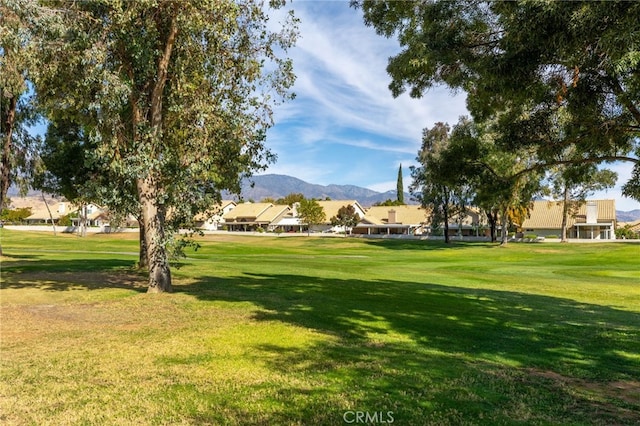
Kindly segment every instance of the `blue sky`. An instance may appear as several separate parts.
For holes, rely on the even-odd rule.
[[[453,93],[446,87],[432,89],[420,99],[411,99],[407,94],[394,99],[388,88],[391,79],[386,72],[387,60],[399,51],[398,41],[378,36],[373,29],[364,25],[361,11],[349,7],[348,1],[310,1],[294,0],[291,5],[300,21],[300,38],[295,48],[290,51],[297,79],[295,87],[296,99],[278,107],[275,115],[276,125],[268,132],[267,145],[279,158],[265,173],[290,175],[315,184],[347,184],[361,186],[378,191],[395,190],[398,167],[403,166],[405,188],[410,184],[409,166],[416,164],[415,158],[420,147],[422,129],[440,121],[455,124],[460,116],[467,115],[465,93]],[[616,188],[597,194],[591,198],[616,198],[616,209],[626,211],[640,208],[639,202],[621,196],[620,185],[627,181],[631,173],[632,164],[617,164],[608,166],[620,175]]]

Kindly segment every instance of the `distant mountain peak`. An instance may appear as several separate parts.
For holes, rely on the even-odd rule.
[[[640,220],[640,209],[637,209],[626,212],[616,210],[616,217],[619,223],[620,222],[634,222],[638,220]]]
[[[334,184],[326,185],[312,184],[291,176],[275,174],[266,174],[264,175],[257,175],[243,181],[241,186],[242,190],[240,195],[243,199],[247,200],[251,199],[257,202],[265,198],[282,198],[292,193],[301,193],[307,198],[313,198],[322,199],[329,198],[334,200],[347,199],[352,199],[357,200],[362,206],[370,206],[378,202],[382,202],[388,199],[396,199],[396,191],[390,191],[382,193],[366,188],[353,185],[342,185]],[[405,193],[405,201],[410,199],[409,194]],[[225,194],[229,196],[232,194]]]

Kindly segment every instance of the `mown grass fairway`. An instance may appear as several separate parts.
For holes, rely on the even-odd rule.
[[[450,248],[438,242],[353,239],[213,236],[201,240],[202,247],[174,270],[175,294],[147,295],[144,278],[131,268],[137,259],[136,235],[75,237],[0,231],[6,255],[2,260],[1,315],[0,424],[89,424],[135,424],[328,425],[355,424],[359,411],[370,420],[401,425],[520,424],[639,424],[640,411],[640,245],[631,243],[601,244],[513,244],[505,249],[489,244],[454,243]]]

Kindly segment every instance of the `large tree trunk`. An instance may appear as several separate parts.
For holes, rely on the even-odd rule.
[[[569,190],[568,185],[565,185],[564,194],[562,219],[561,230],[561,242],[567,242],[567,226],[569,210]]]
[[[442,210],[443,208],[444,231],[444,240],[447,245],[450,241],[449,234],[449,198],[448,193],[446,188],[442,188],[443,198],[443,203]]]
[[[146,242],[145,235],[145,229],[143,217],[141,215],[138,217],[139,229],[139,260],[137,265],[138,269],[145,269],[148,267],[147,252]]]
[[[79,235],[82,237],[86,237],[87,219],[87,205],[83,203],[81,206],[79,220]]]
[[[170,269],[165,244],[164,224],[166,212],[164,206],[160,205],[157,199],[158,193],[158,189],[151,176],[143,179],[137,179],[138,191],[140,204],[142,208],[142,214],[144,226],[144,238],[147,255],[147,262],[149,273],[149,283],[148,292],[153,293],[168,292],[172,292],[172,286]]]
[[[166,211],[166,207],[157,201],[161,189],[154,171],[150,171],[146,177],[137,179],[138,194],[144,226],[144,236],[149,274],[149,283],[148,292],[153,293],[172,292],[171,274],[165,244],[165,236],[164,231]],[[162,136],[163,92],[167,80],[169,63],[178,31],[177,22],[177,14],[173,13],[164,46],[163,53],[158,62],[157,77],[151,93],[150,123],[151,129],[150,142],[155,151],[159,152]]]
[[[501,246],[503,246],[507,245],[508,241],[508,218],[507,209],[502,210],[501,219]]]
[[[11,155],[12,140],[17,104],[17,98],[13,95],[9,101],[8,111],[6,111],[6,119],[4,123],[0,123],[4,127],[3,131],[4,135],[2,154],[0,177],[0,209],[5,207],[7,193],[10,185]]]
[[[449,232],[449,219],[448,208],[445,204],[445,206],[443,206],[443,210],[444,230],[444,240],[447,245],[450,241]]]
[[[496,213],[492,210],[486,212],[486,215],[489,222],[490,228],[490,240],[492,243],[497,241],[496,240],[497,216],[497,212]]]
[[[53,228],[53,233],[55,237],[56,235],[56,229],[53,217],[50,209],[48,204],[46,200],[43,192],[41,190],[41,196],[49,215],[50,220]]]

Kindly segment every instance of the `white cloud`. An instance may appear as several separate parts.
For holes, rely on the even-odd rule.
[[[390,78],[386,72],[387,58],[398,51],[397,42],[376,35],[373,29],[366,27],[362,21],[361,12],[353,9],[343,10],[338,15],[329,13],[319,6],[328,3],[318,2],[311,6],[306,2],[296,11],[300,18],[302,37],[297,46],[291,53],[298,79],[294,89],[298,98],[287,111],[287,118],[294,117],[295,104],[299,103],[298,116],[331,121],[334,128],[353,129],[401,140],[417,152],[422,129],[438,121],[456,122],[459,115],[466,113],[464,96],[452,97],[447,89],[435,88],[422,99],[413,99],[405,94],[394,100],[388,88]],[[309,105],[316,105],[316,109],[308,110]],[[347,9],[343,3],[340,8]]]
[[[391,190],[395,190],[396,188],[397,181],[393,180],[395,181],[389,181],[381,182],[370,185],[367,186],[368,189],[379,192],[386,192]]]

